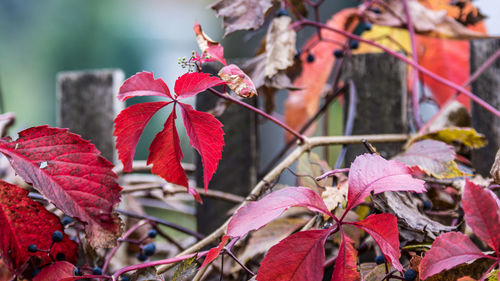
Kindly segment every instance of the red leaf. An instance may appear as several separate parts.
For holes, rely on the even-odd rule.
[[[202,268],[210,263],[218,257],[221,251],[225,245],[227,241],[230,237],[226,235],[224,236],[223,236],[220,243],[217,247],[210,249],[203,263],[200,268]]]
[[[200,48],[204,55],[208,55],[209,57],[214,59],[220,62],[225,65],[228,65],[224,57],[224,51],[222,47],[219,42],[214,41],[205,34],[202,30],[201,26],[196,22],[193,28],[195,33],[198,44]]]
[[[359,204],[373,191],[375,194],[387,191],[405,191],[426,192],[424,181],[412,178],[410,169],[402,163],[392,160],[387,160],[376,154],[364,154],[357,157],[352,164],[349,172],[348,191],[348,203],[347,210],[351,209]]]
[[[323,277],[323,265],[325,261],[324,245],[327,238],[331,232],[329,228],[324,230],[313,230],[298,232],[286,238],[271,248],[261,263],[256,279],[260,281],[302,281],[306,280],[311,281],[321,281]]]
[[[360,280],[360,274],[357,270],[357,251],[354,249],[353,244],[354,243],[348,236],[342,235],[342,239],[337,258],[335,262],[334,269],[332,277],[332,281],[355,281]]]
[[[42,268],[41,272],[33,278],[33,281],[50,281],[59,280],[70,277],[74,277],[74,272],[75,266],[72,264],[65,261],[59,261],[55,263],[46,267]]]
[[[465,215],[465,220],[467,224],[481,240],[485,241],[497,254],[500,246],[500,209],[496,201],[493,197],[491,193],[466,179],[466,183],[462,199],[462,204]]]
[[[149,121],[156,112],[171,102],[150,102],[148,103],[135,104],[121,111],[114,121],[115,127],[114,136],[116,136],[116,148],[119,154],[119,158],[123,164],[123,170],[126,172],[132,172],[132,164],[137,144],[144,129]]]
[[[224,133],[222,129],[222,124],[211,114],[194,110],[191,106],[187,104],[179,103],[181,107],[182,118],[191,146],[197,150],[201,157],[203,168],[204,187],[206,192],[210,180],[215,172],[219,161],[222,157],[222,149],[224,145]]]
[[[188,72],[178,78],[175,83],[174,90],[177,96],[177,99],[181,99],[195,96],[197,94],[206,90],[207,89],[218,85],[225,84],[225,82],[218,78],[207,73],[198,72],[190,73]]]
[[[348,223],[356,226],[366,231],[375,241],[386,258],[394,268],[400,271],[404,270],[400,262],[399,263],[400,251],[399,234],[397,224],[397,220],[395,216],[391,214],[374,214],[359,222]]]
[[[289,187],[274,192],[256,202],[250,202],[238,210],[233,216],[228,224],[227,235],[234,237],[240,237],[253,230],[259,229],[281,215],[287,209],[295,206],[306,207],[314,211],[321,212],[327,215],[332,216],[325,205],[321,197],[311,189],[300,187]]]
[[[131,97],[144,96],[160,96],[169,98],[173,99],[168,87],[165,83],[161,78],[155,80],[152,73],[143,71],[134,75],[126,80],[120,88],[118,95],[118,99],[121,101],[124,101]]]
[[[54,258],[58,253],[63,253],[68,261],[75,263],[77,259],[77,247],[76,243],[70,240],[65,234],[62,241],[54,244],[51,248],[52,240],[52,235],[54,231],[65,232],[57,216],[47,211],[44,206],[28,198],[28,191],[0,180],[0,254],[11,271],[21,274],[25,268],[24,266],[30,257],[37,257],[42,265],[53,262],[45,252],[40,252],[32,253],[28,251],[28,246],[33,243],[41,250],[51,249],[51,254]]]
[[[431,249],[427,251],[423,259],[421,260],[419,270],[421,279],[423,280],[444,270],[450,269],[460,264],[472,261],[479,258],[486,257],[473,243],[466,235],[458,232],[450,232],[438,236],[433,243]]]
[[[40,126],[21,131],[16,141],[8,142],[4,140],[0,145],[0,152],[8,156],[10,163],[19,175],[26,181],[30,183],[52,203],[67,215],[78,219],[84,223],[87,237],[92,247],[105,247],[114,245],[120,233],[119,218],[113,212],[113,208],[120,200],[121,187],[117,184],[117,176],[112,170],[113,165],[99,154],[94,145],[75,134],[70,133],[67,129],[51,128],[47,126]]]
[[[188,184],[188,180],[184,170],[181,165],[181,160],[183,156],[180,145],[179,137],[175,125],[176,114],[174,108],[164,125],[164,129],[156,135],[149,149],[150,153],[147,160],[147,164],[153,164],[151,172],[160,176],[169,182],[187,187],[191,194],[193,194],[200,203],[201,199],[198,193],[193,189],[189,189]]]

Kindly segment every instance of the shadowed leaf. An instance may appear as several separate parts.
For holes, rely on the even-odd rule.
[[[194,276],[197,273],[199,265],[197,262],[197,255],[192,257],[184,260],[179,264],[176,266],[174,275],[173,276],[171,281],[191,281]]]
[[[50,281],[59,280],[70,277],[74,277],[74,272],[75,266],[67,261],[58,261],[53,264],[42,268],[41,272],[33,278],[33,281]]]

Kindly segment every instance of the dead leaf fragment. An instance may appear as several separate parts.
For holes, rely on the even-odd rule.
[[[335,209],[336,208],[340,205],[341,206],[347,199],[348,188],[348,184],[347,180],[334,187],[332,186],[327,186],[325,190],[321,195],[326,205],[330,211]]]
[[[218,17],[222,17],[225,31],[224,37],[231,33],[240,30],[254,30],[259,28],[263,25],[265,18],[266,11],[272,6],[272,0],[219,0],[210,6],[210,8],[216,11]]]
[[[196,260],[198,260],[197,259],[196,255],[192,257],[185,260],[184,260],[175,267],[175,272],[171,280],[172,281],[187,281],[192,280],[192,279],[197,272],[200,265],[199,264]]]
[[[464,127],[466,128],[454,127],[450,127],[441,130],[430,132],[421,136],[417,136],[409,140],[409,144],[413,143],[420,140],[429,139],[439,140],[449,144],[453,144],[460,143],[470,148],[474,148],[475,149],[483,147],[487,144],[487,140],[484,135],[481,134],[472,128]]]
[[[292,29],[289,28],[292,21],[292,18],[288,16],[281,16],[273,19],[266,36],[266,60],[265,75],[269,78],[275,75],[280,70],[284,70],[293,65],[296,52],[296,32]]]
[[[193,29],[195,33],[197,42],[200,49],[203,53],[203,55],[209,58],[212,58],[222,63],[222,64],[227,65],[227,63],[224,57],[224,53],[222,45],[218,42],[213,40],[204,33],[201,26],[196,22]],[[207,61],[209,60],[204,60]]]
[[[331,169],[325,161],[321,160],[317,154],[313,152],[303,153],[299,158],[297,164],[297,173],[299,176],[298,180],[301,186],[308,187],[318,192],[318,185],[325,186],[331,186],[333,181],[331,177],[327,178],[324,180],[316,182],[315,178],[321,175],[326,171],[331,170]]]
[[[493,179],[495,183],[500,184],[500,150],[498,150],[496,156],[495,155],[495,160],[490,171],[490,174]]]
[[[218,74],[223,81],[228,82],[228,87],[236,93],[239,97],[249,98],[257,94],[257,91],[252,81],[238,66],[232,64],[224,67],[220,70]]]

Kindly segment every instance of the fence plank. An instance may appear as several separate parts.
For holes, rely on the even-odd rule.
[[[408,133],[407,123],[406,96],[407,95],[406,78],[407,67],[403,62],[385,53],[379,54],[369,54],[355,55],[347,62],[344,74],[344,82],[351,78],[356,88],[357,100],[355,117],[352,135],[371,134]],[[387,144],[378,144],[375,146],[378,152],[384,157],[388,157],[392,156],[401,150],[402,143],[389,143]],[[349,167],[354,158],[359,155],[367,152],[363,145],[348,145],[345,160],[345,166]],[[347,105],[349,101],[346,94]]]
[[[113,162],[117,163],[117,156],[114,145],[113,128],[113,121],[115,117],[125,105],[116,98],[117,93],[124,80],[124,72],[118,69],[103,69],[105,70],[76,71],[60,72],[57,76],[57,98],[58,102],[57,119],[57,124],[59,127],[68,128],[74,133],[80,134],[83,138],[91,140],[107,159]]]
[[[494,161],[495,154],[500,146],[500,119],[477,104],[473,102],[472,107],[472,125],[477,131],[485,135],[488,140],[488,144],[486,147],[472,151],[472,165],[478,172],[484,176],[488,176],[491,167]],[[476,94],[495,108],[500,108],[500,61],[497,60],[479,77],[471,85],[472,92]],[[471,74],[475,71],[496,51],[500,48],[500,39],[481,39],[470,41],[470,55]]]

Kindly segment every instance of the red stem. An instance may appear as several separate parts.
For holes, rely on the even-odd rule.
[[[275,123],[286,130],[287,131],[292,134],[303,143],[305,140],[303,136],[299,133],[287,125],[261,110],[246,103],[232,97],[228,95],[223,94],[215,89],[209,88],[207,90],[221,98],[228,100],[248,109],[266,118]]]
[[[357,40],[364,43],[374,46],[399,59],[421,71],[422,73],[439,82],[464,94],[483,107],[498,117],[500,117],[500,111],[499,111],[477,96],[471,92],[456,84],[440,76],[421,66],[417,63],[398,53],[380,44],[345,31],[343,30],[331,27],[324,24],[305,19],[296,22],[292,24],[291,29],[303,25],[318,26],[323,28],[340,34],[346,37]]]

